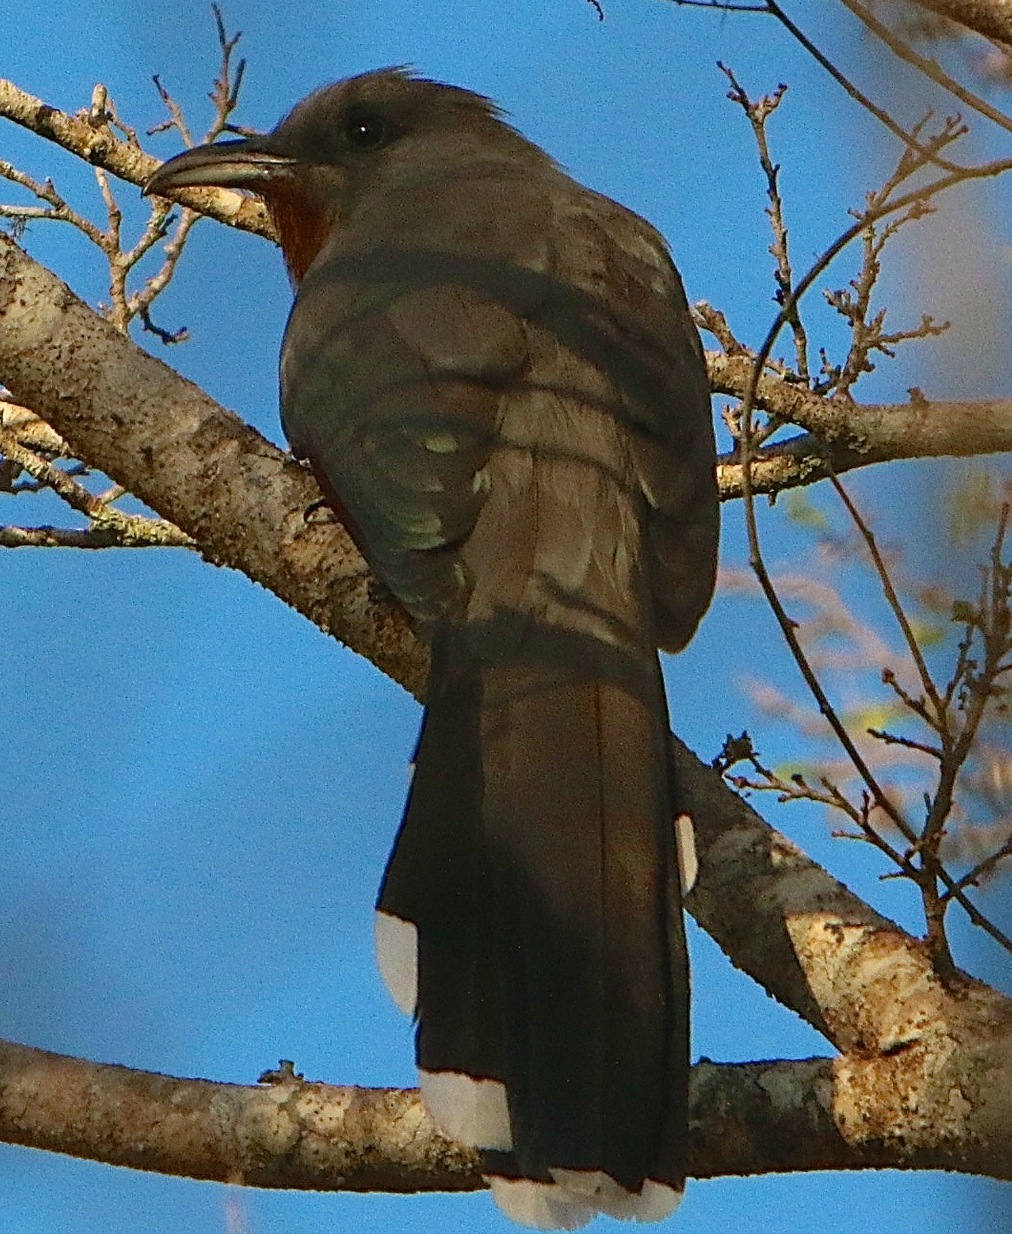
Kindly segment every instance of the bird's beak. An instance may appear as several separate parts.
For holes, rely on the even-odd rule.
[[[295,164],[296,159],[272,153],[264,148],[262,137],[216,143],[192,148],[162,164],[144,185],[143,193],[162,195],[182,188],[205,187],[247,188],[255,191],[282,170]]]

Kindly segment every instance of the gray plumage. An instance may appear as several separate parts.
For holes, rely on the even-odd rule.
[[[575,182],[480,96],[391,69],[355,77],[310,95],[266,137],[191,150],[156,173],[151,188],[234,183],[261,193],[276,221],[296,295],[281,355],[282,420],[296,455],[307,458],[372,566],[433,644],[432,670],[412,792],[378,900],[380,960],[401,1004],[415,1007],[424,1094],[442,1125],[479,1145],[500,1204],[521,1221],[573,1228],[597,1212],[659,1220],[676,1205],[685,1177],[688,1064],[688,975],[673,822],[680,808],[668,750],[666,705],[656,650],[684,647],[708,604],[715,578],[718,512],[707,371],[680,281],[660,234],[632,212]]]

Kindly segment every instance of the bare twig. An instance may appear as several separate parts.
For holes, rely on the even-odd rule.
[[[793,276],[789,254],[788,231],[785,220],[783,203],[779,189],[779,167],[771,158],[766,133],[766,123],[779,105],[787,89],[786,84],[781,83],[774,92],[757,101],[752,101],[730,68],[718,61],[718,67],[728,77],[731,87],[728,97],[740,105],[749,120],[758,149],[761,167],[766,178],[769,203],[766,211],[772,226],[774,238],[770,251],[776,262],[775,277],[777,285],[775,301],[782,305],[790,298],[793,285]],[[799,306],[796,300],[788,322],[793,332],[798,376],[805,382],[809,380],[807,335],[800,316]]]
[[[177,547],[195,548],[197,546],[171,525],[157,520],[150,520],[150,533],[132,531],[128,536],[112,528],[97,528],[78,529],[47,526],[27,527],[0,525],[0,548],[67,548],[93,550],[113,548],[154,548]]]
[[[851,389],[863,374],[875,370],[870,358],[874,350],[893,357],[895,346],[901,342],[940,335],[949,328],[949,323],[937,323],[927,314],[915,328],[888,332],[884,328],[886,309],[871,313],[871,296],[881,271],[880,259],[885,246],[905,224],[923,217],[931,207],[916,205],[889,220],[879,229],[873,222],[863,234],[863,257],[860,272],[847,289],[825,293],[827,302],[843,316],[851,330],[851,341],[844,365],[833,370],[832,377],[824,389],[837,395],[849,395]],[[868,207],[873,209],[889,190],[888,184],[880,193],[868,195]]]
[[[831,60],[804,33],[788,16],[775,0],[767,0],[766,9],[846,92],[856,102],[884,126],[908,148],[915,151],[935,166],[953,172],[960,170],[959,166],[940,157],[938,150],[932,150],[930,145],[921,145],[916,135],[903,129],[885,109],[879,107],[853,84]]]
[[[901,630],[905,645],[917,670],[921,685],[934,711],[936,719],[940,717],[943,704],[928,668],[919,644],[894,587],[885,562],[880,552],[874,535],[839,479],[836,475],[829,477],[833,486],[864,541],[889,607]]]
[[[105,238],[101,230],[67,203],[51,180],[39,181],[5,161],[0,160],[0,177],[25,189],[40,200],[48,203],[46,208],[30,207],[24,208],[9,204],[0,207],[3,216],[14,219],[21,218],[49,219],[68,223],[76,228],[98,247],[103,248]]]
[[[123,490],[116,490],[103,496],[95,496],[55,464],[22,446],[14,432],[6,428],[0,428],[0,456],[21,468],[43,486],[50,489],[89,520],[89,531],[96,540],[108,539],[101,547],[114,545],[127,546],[196,547],[191,538],[172,524],[163,520],[125,514],[110,503]],[[3,528],[3,547],[22,547],[34,538],[39,545],[62,538],[62,546],[69,546],[81,532],[59,532],[51,528]],[[87,547],[100,546],[92,541]]]
[[[142,235],[132,247],[123,248],[122,213],[109,180],[108,171],[141,184],[158,165],[140,150],[136,132],[121,122],[105,86],[96,85],[89,110],[74,120],[16,90],[10,83],[0,82],[0,112],[61,144],[92,163],[106,212],[106,226],[102,229],[68,205],[49,180],[42,184],[7,163],[0,163],[0,174],[46,202],[45,207],[0,206],[0,215],[24,224],[28,219],[69,222],[102,251],[109,267],[109,302],[104,315],[123,331],[140,314],[145,325],[165,341],[178,339],[180,332],[159,329],[151,320],[151,306],[172,279],[187,238],[198,216],[186,208],[177,216],[165,199],[152,199],[152,213]],[[246,61],[233,62],[240,35],[228,37],[219,7],[213,6],[221,63],[210,94],[216,112],[203,140],[211,141],[226,129],[237,104]],[[160,270],[131,295],[126,282],[136,266],[157,244],[165,242],[165,257]],[[154,83],[170,117],[159,129],[176,128],[188,146],[193,142],[183,112],[157,76]],[[111,131],[113,125],[127,136],[123,143]],[[221,196],[203,193],[202,200]]]
[[[916,852],[923,841],[880,783],[849,734],[823,688],[798,639],[794,624],[785,610],[765,564],[759,538],[751,479],[751,465],[757,428],[752,413],[756,391],[766,360],[781,329],[790,321],[794,305],[839,252],[878,220],[908,209],[922,210],[931,196],[965,180],[1006,171],[1012,164],[1007,160],[938,177],[928,185],[896,197],[901,185],[930,162],[930,150],[936,152],[956,139],[962,131],[955,123],[950,123],[930,142],[928,155],[908,145],[883,190],[873,197],[854,223],[823,254],[787,298],[755,358],[739,420],[739,443],[750,563],[803,678],[819,708],[872,797],[876,806]],[[940,974],[951,973],[953,967],[945,938],[937,929],[941,914],[933,879],[924,878],[921,887],[928,910],[929,940]],[[937,876],[968,913],[972,921],[1012,950],[1012,942],[977,910],[945,870],[938,869]]]

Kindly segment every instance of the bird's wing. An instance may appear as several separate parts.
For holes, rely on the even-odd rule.
[[[558,271],[561,300],[541,310],[562,323],[570,348],[592,360],[609,385],[615,412],[627,430],[633,470],[646,504],[646,567],[653,597],[659,645],[676,651],[689,640],[710,599],[714,585],[719,516],[714,465],[715,449],[710,398],[701,344],[690,315],[682,284],[662,236],[641,218],[607,198],[574,185],[575,191],[557,198],[553,264]]]
[[[610,465],[620,477],[634,476],[645,518],[645,548],[660,645],[674,649],[687,642],[712,592],[717,530],[711,413],[700,346],[677,274],[660,234],[631,212],[556,172],[529,182],[492,168],[420,186],[417,194],[395,194],[377,203],[383,234],[397,241],[378,244],[369,218],[339,231],[303,281],[281,358],[284,427],[296,453],[309,456],[340,501],[361,547],[395,593],[419,619],[434,619],[467,600],[472,582],[456,548],[470,535],[487,496],[489,454],[508,441],[519,400],[533,401],[533,436],[540,417],[550,440],[552,408],[614,421]]]
[[[297,455],[309,457],[332,497],[337,498],[364,553],[398,598],[422,621],[436,619],[457,603],[468,588],[454,547],[468,536],[484,500],[483,468],[495,441],[499,393],[525,368],[527,354],[524,324],[511,307],[490,298],[474,281],[458,278],[438,253],[403,248],[384,254],[339,254],[314,268],[302,285],[282,354],[282,404],[285,430]]]

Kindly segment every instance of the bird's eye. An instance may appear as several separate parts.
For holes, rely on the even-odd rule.
[[[386,145],[396,136],[395,126],[385,117],[376,113],[354,112],[345,120],[344,135],[347,145],[355,151],[366,152],[377,150]]]

